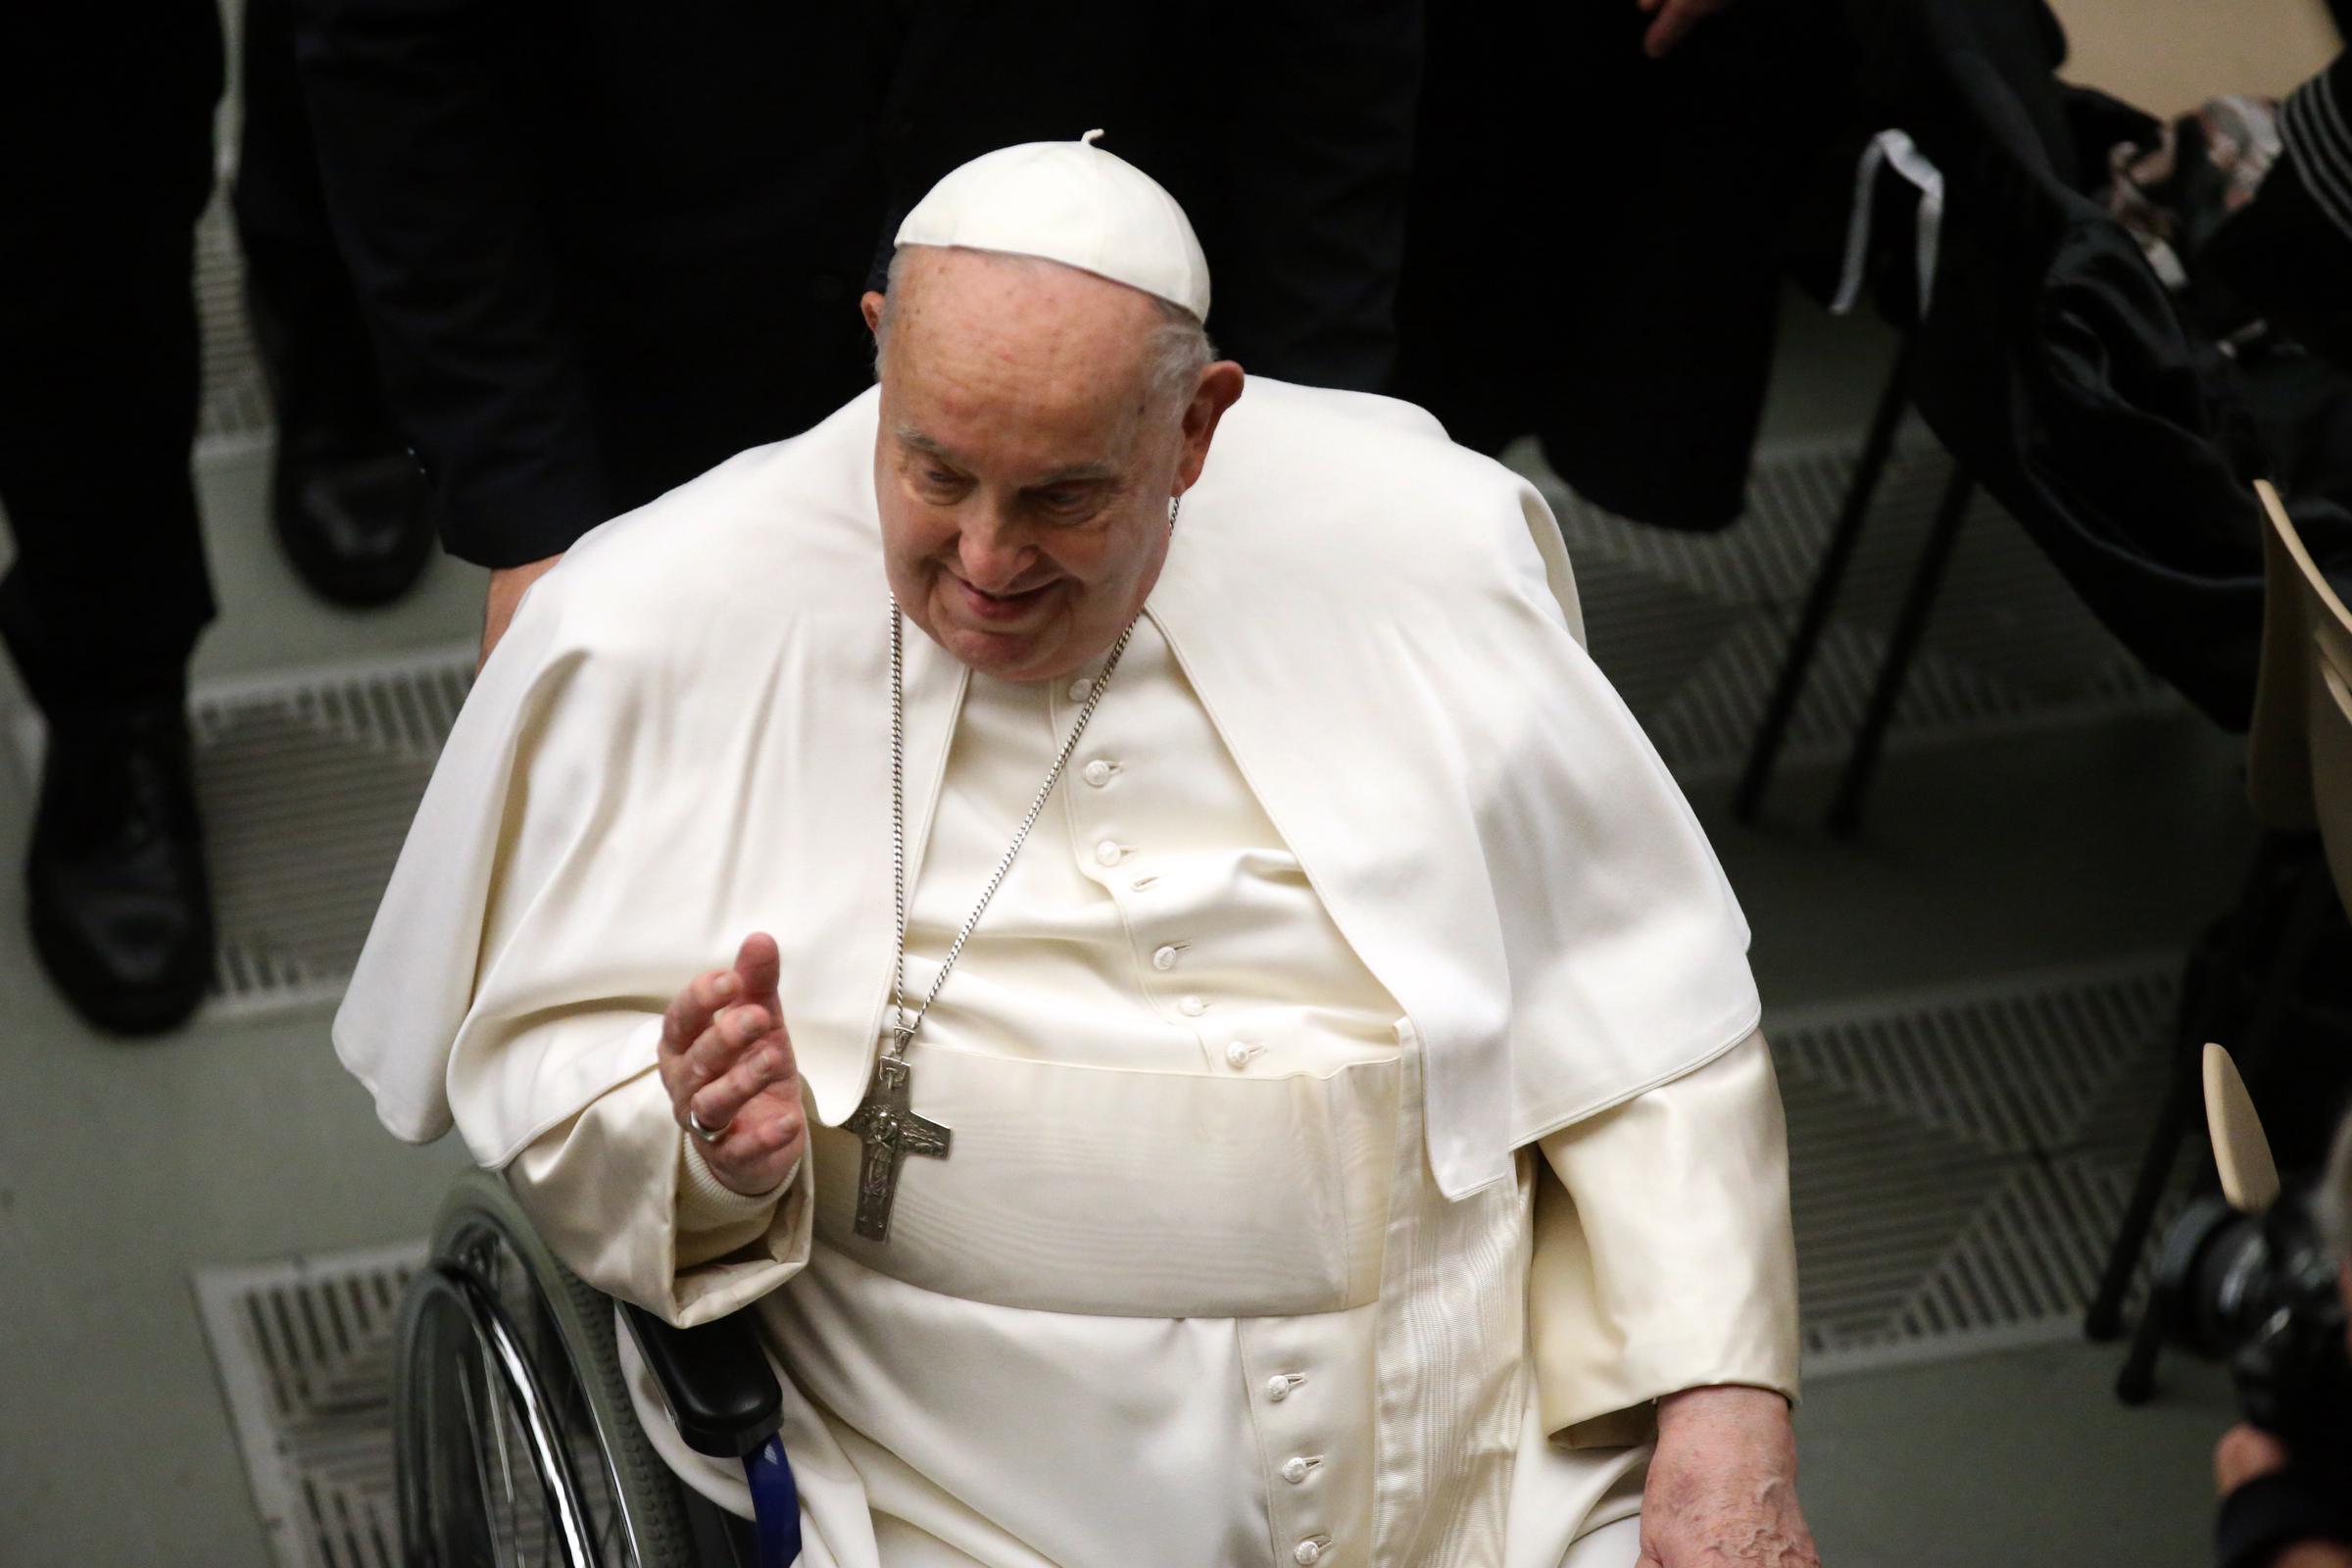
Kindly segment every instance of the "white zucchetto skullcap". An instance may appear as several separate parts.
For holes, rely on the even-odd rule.
[[[1166,190],[1143,171],[1092,143],[1103,132],[1095,129],[1076,141],[1037,142],[1006,147],[981,155],[945,175],[912,209],[898,231],[895,243],[964,248],[1043,258],[1091,272],[1181,306],[1205,322],[1211,298],[1207,262],[1187,216]]]

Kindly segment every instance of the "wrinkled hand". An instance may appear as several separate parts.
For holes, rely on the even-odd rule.
[[[774,940],[763,932],[745,938],[731,968],[705,972],[681,991],[665,1012],[658,1065],[677,1122],[693,1139],[689,1110],[707,1127],[725,1131],[700,1148],[713,1175],[730,1190],[749,1197],[767,1193],[783,1182],[807,1145],[800,1080],[778,995],[780,956]]]
[[[1639,10],[1655,18],[1643,37],[1643,52],[1652,59],[1663,58],[1705,18],[1728,8],[1733,0],[1637,0]]]
[[[1687,1390],[1659,1400],[1657,1442],[1644,1489],[1639,1568],[1710,1568],[1730,1564],[1757,1564],[1764,1568],[1819,1568],[1819,1558],[1795,1495],[1796,1446],[1786,1400],[1770,1391],[1736,1386]]]
[[[2225,1497],[2248,1482],[2286,1467],[2289,1453],[2277,1438],[2248,1424],[2240,1424],[2225,1434],[2216,1447],[2214,1464],[2218,1494]],[[2274,1560],[2274,1568],[2352,1568],[2352,1547],[2319,1541],[2306,1541],[2292,1544]]]

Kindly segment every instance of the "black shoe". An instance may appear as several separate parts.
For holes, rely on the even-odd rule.
[[[214,926],[193,791],[185,714],[173,705],[108,713],[62,714],[52,718],[27,869],[31,933],[37,954],[54,983],[83,1017],[103,1030],[137,1036],[172,1030],[187,1018],[203,996],[214,959]]]
[[[427,488],[412,458],[398,449],[348,457],[289,438],[282,440],[272,476],[271,511],[275,535],[296,571],[315,592],[334,603],[363,608],[386,604],[407,592],[419,578],[430,560],[434,541]]]

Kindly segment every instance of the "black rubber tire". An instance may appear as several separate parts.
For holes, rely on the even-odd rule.
[[[628,1521],[625,1535],[629,1553],[604,1568],[699,1568],[700,1562],[686,1519],[683,1488],[645,1436],[626,1389],[615,1348],[615,1314],[612,1300],[576,1277],[542,1241],[500,1174],[476,1169],[461,1175],[443,1203],[434,1227],[430,1254],[434,1264],[459,1260],[468,1235],[492,1230],[523,1265],[566,1356],[606,1461],[606,1481]],[[399,1348],[396,1389],[409,1387],[412,1345],[405,1334]]]

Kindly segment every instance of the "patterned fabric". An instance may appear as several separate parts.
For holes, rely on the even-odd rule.
[[[1533,1175],[1525,1158],[1516,1187],[1485,1190],[1451,1204],[1421,1175],[1419,1154],[1409,1147],[1397,1174],[1375,1360],[1380,1433],[1375,1560],[1384,1563],[1483,1564],[1503,1562],[1509,1487],[1522,1431],[1522,1407],[1534,1396],[1522,1371]],[[1418,1074],[1406,1073],[1408,1116],[1418,1116]]]
[[[2352,66],[2341,56],[2331,68],[2295,88],[2281,108],[2281,135],[2314,201],[2348,240],[2352,240]]]

